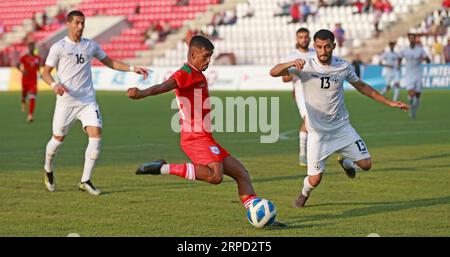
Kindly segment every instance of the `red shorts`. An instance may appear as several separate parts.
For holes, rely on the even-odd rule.
[[[22,83],[22,91],[25,93],[29,93],[36,94],[37,92],[37,84],[35,83]]]
[[[182,149],[192,162],[194,164],[207,165],[213,162],[223,162],[226,157],[230,156],[230,154],[216,142],[212,136],[208,135],[197,137],[183,136],[182,134],[180,144]]]

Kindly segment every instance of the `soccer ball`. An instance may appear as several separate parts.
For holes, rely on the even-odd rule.
[[[252,202],[252,203],[248,208],[247,212],[247,216],[248,220],[251,224],[257,228],[260,228],[271,225],[275,220],[277,212],[276,211],[274,204],[270,201],[266,199],[257,199]]]

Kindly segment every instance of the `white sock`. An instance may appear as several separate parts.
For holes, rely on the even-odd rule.
[[[315,187],[312,187],[309,182],[308,176],[306,176],[304,180],[304,182],[302,190],[302,195],[309,197],[310,193]]]
[[[52,136],[46,147],[45,161],[44,170],[48,173],[53,172],[54,160],[55,157],[58,149],[63,142],[57,140]]]
[[[160,170],[162,175],[165,175],[170,174],[169,171],[169,164],[163,164]]]
[[[420,98],[418,97],[414,97],[415,100],[412,102],[414,102],[414,106],[416,110],[418,109],[420,102]]]
[[[384,95],[387,91],[388,86],[387,88],[387,86],[383,88],[380,92],[380,94]]]
[[[343,160],[343,164],[344,168],[349,169],[349,168],[353,168],[357,171],[361,170],[361,168],[352,160],[348,158],[347,158]]]
[[[95,163],[99,156],[101,147],[101,143],[102,139],[100,138],[89,138],[89,142],[85,153],[85,159],[84,168],[81,180],[81,182],[85,182],[90,180],[93,169],[95,165]]]
[[[400,88],[398,87],[394,87],[393,101],[397,101],[399,96],[400,90]]]
[[[306,156],[307,150],[307,136],[308,136],[307,132],[300,131],[299,136],[299,140],[300,156]]]

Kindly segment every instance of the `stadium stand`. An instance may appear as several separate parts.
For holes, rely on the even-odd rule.
[[[433,63],[444,63],[443,50],[443,46],[445,46],[450,38],[450,31],[448,28],[450,25],[449,8],[443,8],[436,10],[428,15],[417,27],[410,29],[409,33],[415,33],[420,36],[420,42],[424,48],[425,52],[431,57]],[[409,46],[409,41],[406,35],[398,38],[397,43],[395,50],[398,51]],[[374,56],[372,60],[372,64],[378,64],[381,57],[381,54]],[[385,50],[389,50],[387,46]]]
[[[310,4],[311,14],[306,20],[293,23],[291,15],[278,15],[279,1],[275,0],[251,0],[244,3],[237,4],[235,12],[238,18],[234,25],[217,25],[217,31],[220,39],[215,40],[217,56],[226,53],[231,53],[236,56],[237,64],[247,64],[266,65],[278,62],[284,58],[294,47],[294,33],[301,26],[307,27],[313,33],[319,29],[324,28],[334,30],[336,24],[340,24],[345,32],[345,43],[336,49],[336,55],[345,56],[349,54],[349,48],[360,46],[361,42],[375,36],[376,10],[372,5],[367,12],[359,12],[358,7],[353,5],[353,1],[346,1],[350,4],[338,6],[317,6],[317,1],[306,1]],[[399,14],[408,13],[411,7],[420,4],[422,0],[390,0],[393,7],[391,12],[382,12],[378,26],[382,30],[396,22]],[[154,64],[164,66],[177,65],[185,58],[187,49],[181,41],[175,49],[168,50],[165,55],[154,60]],[[213,24],[202,28],[204,34],[211,34],[214,29]],[[250,7],[253,15],[244,19]]]

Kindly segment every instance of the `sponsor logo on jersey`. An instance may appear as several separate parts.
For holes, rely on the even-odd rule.
[[[219,155],[220,153],[220,151],[218,147],[216,146],[210,146],[210,149],[213,154]]]

